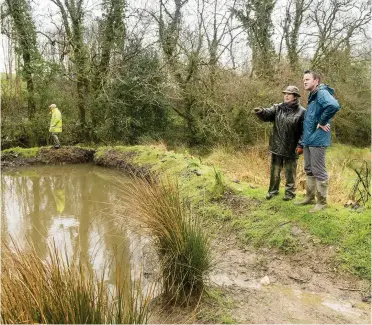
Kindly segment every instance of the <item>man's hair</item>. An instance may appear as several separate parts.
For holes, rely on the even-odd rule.
[[[304,74],[311,74],[313,78],[314,79],[318,79],[320,84],[321,79],[321,75],[318,73],[312,70],[306,70],[305,69]]]

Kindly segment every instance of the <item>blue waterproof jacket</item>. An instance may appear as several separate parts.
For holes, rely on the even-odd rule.
[[[323,131],[321,128],[317,128],[318,124],[322,125],[331,124],[331,119],[336,113],[340,109],[340,105],[333,95],[334,95],[334,89],[330,88],[328,85],[320,84],[314,91],[309,94],[308,101],[308,105],[305,113],[303,133],[302,144],[304,146],[318,147],[329,146],[331,142],[331,131],[327,132]]]

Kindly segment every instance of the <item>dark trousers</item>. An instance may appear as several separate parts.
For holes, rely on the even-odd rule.
[[[292,197],[295,197],[295,193],[296,189],[295,185],[295,181],[297,165],[297,159],[289,158],[280,155],[272,154],[271,167],[270,184],[268,193],[275,195],[279,193],[280,177],[280,172],[284,166],[286,183],[285,188],[285,194]]]

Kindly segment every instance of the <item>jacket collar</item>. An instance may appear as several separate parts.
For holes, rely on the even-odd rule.
[[[318,91],[321,85],[318,85],[314,90],[309,93],[308,98],[308,103],[309,103],[315,99]]]
[[[285,109],[294,110],[298,109],[300,105],[299,106],[299,101],[297,97],[296,99],[288,103],[283,102],[280,106]]]

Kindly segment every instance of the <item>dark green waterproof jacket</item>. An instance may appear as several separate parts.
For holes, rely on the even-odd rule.
[[[272,135],[270,141],[271,152],[275,154],[291,158],[299,158],[295,151],[297,147],[301,147],[301,143],[303,131],[303,125],[305,110],[297,100],[287,104],[286,103],[276,104],[269,108],[265,108],[260,112],[255,114],[263,121],[268,122],[274,122]]]

